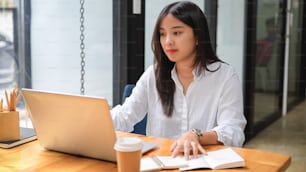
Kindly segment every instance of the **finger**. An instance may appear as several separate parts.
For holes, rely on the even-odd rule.
[[[179,153],[179,149],[180,151],[179,146],[176,146],[173,151],[171,155],[172,158],[175,158]]]
[[[184,155],[186,160],[189,160],[189,158],[191,147],[189,143],[190,142],[185,142],[184,145]]]
[[[193,158],[197,158],[198,156],[198,146],[196,145],[199,145],[194,142],[191,142],[192,149],[193,153]]]
[[[182,149],[183,145],[178,141],[176,141],[175,145],[172,150],[172,155],[170,155],[174,158],[180,153],[183,148]]]
[[[177,144],[177,141],[176,141],[171,145],[170,150],[170,152],[174,152],[172,151],[176,148]]]
[[[199,144],[198,145],[198,149],[202,154],[207,155],[207,153],[203,147]]]

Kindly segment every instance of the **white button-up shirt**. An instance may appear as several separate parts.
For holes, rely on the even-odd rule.
[[[126,100],[124,104],[115,106],[111,111],[112,117],[116,130],[125,131],[129,132],[133,130],[133,126],[143,118],[148,113],[146,135],[153,136],[177,139],[184,133],[194,128],[204,131],[216,131],[219,141],[228,146],[242,146],[245,139],[244,134],[244,129],[246,124],[246,120],[243,113],[243,100],[241,83],[235,70],[230,66],[224,63],[218,62],[207,66],[211,70],[219,69],[214,72],[204,71],[198,76],[194,74],[194,80],[189,86],[185,96],[183,93],[183,88],[178,78],[175,68],[172,71],[172,78],[175,82],[176,90],[174,94],[174,109],[172,117],[168,117],[164,114],[159,96],[156,87],[156,82],[153,64],[143,74],[138,81],[130,96]]]

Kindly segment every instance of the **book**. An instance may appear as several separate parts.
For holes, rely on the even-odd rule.
[[[223,169],[232,168],[243,167],[245,166],[245,162],[243,158],[232,149],[230,148],[224,148],[226,149],[222,149],[214,151],[208,152],[207,155],[202,155],[197,158],[191,159],[187,161],[188,165],[187,167],[181,168],[180,167],[180,171],[185,171],[195,169],[209,168],[210,169]]]
[[[20,127],[20,138],[19,140],[9,141],[0,142],[0,148],[10,148],[26,143],[34,140],[37,139],[35,131],[33,128],[28,128]]]
[[[221,169],[234,168],[243,167],[245,166],[245,162],[243,158],[232,149],[230,148],[225,148],[220,150],[212,151],[208,152],[207,155],[199,155],[198,158],[191,158],[187,160],[186,161],[184,157],[179,157],[173,158],[170,156],[155,156],[141,159],[141,170],[142,172],[155,170],[168,169],[177,169],[177,168],[181,171],[193,170],[198,169]]]
[[[170,156],[151,156],[153,157],[142,158],[141,160],[141,164],[140,171],[143,172],[159,170],[166,169],[176,169],[182,167],[187,167],[187,162],[183,159],[180,157],[173,158]]]

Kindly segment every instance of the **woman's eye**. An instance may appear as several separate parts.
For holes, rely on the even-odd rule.
[[[174,32],[174,35],[179,35],[183,32]]]
[[[160,33],[160,37],[166,36],[165,35],[165,33]]]

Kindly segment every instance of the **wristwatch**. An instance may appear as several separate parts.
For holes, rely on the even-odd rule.
[[[199,138],[203,136],[203,135],[201,130],[199,129],[193,128],[195,129],[190,130],[198,136],[198,139],[201,139]]]

